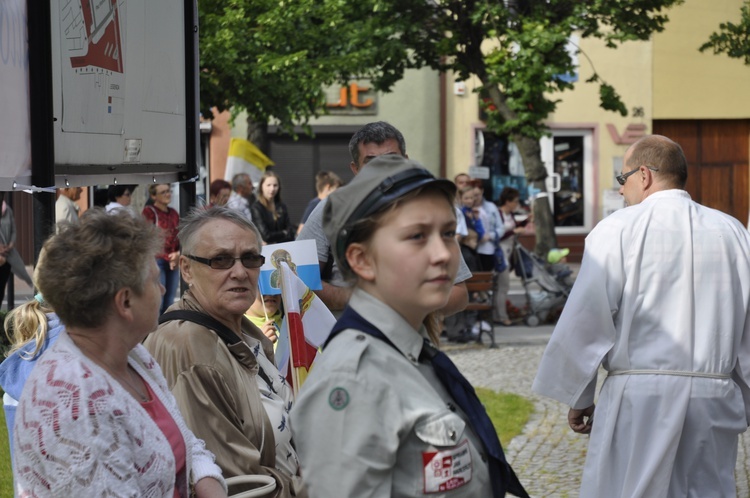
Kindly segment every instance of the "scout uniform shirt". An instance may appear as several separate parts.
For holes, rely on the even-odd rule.
[[[316,362],[291,412],[293,432],[302,468],[302,475],[312,497],[390,496],[395,497],[431,496],[438,497],[491,497],[492,493],[488,467],[481,442],[469,427],[467,418],[442,385],[430,364],[418,362],[425,335],[424,328],[418,333],[394,310],[364,291],[356,288],[348,304],[366,320],[377,325],[396,348],[379,339],[352,329],[345,330],[330,342]]]

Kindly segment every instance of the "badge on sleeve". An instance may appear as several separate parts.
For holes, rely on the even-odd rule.
[[[350,400],[347,390],[341,387],[336,387],[330,392],[329,397],[329,403],[332,408],[337,411],[343,410],[348,404]]]
[[[445,450],[422,453],[424,470],[424,493],[436,493],[448,491],[458,488],[468,483],[472,477],[472,465],[471,454],[468,441],[464,440],[461,444]]]

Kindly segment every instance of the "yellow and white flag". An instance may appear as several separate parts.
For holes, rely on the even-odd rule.
[[[250,177],[253,184],[257,184],[268,166],[274,165],[274,162],[252,143],[247,140],[239,138],[232,138],[230,142],[229,153],[226,165],[225,174],[225,180],[231,182],[233,177],[239,173],[247,173]]]

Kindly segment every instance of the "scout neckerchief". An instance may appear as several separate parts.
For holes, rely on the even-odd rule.
[[[446,355],[437,349],[426,340],[420,355],[420,361],[426,360],[430,362],[439,380],[468,417],[470,425],[482,443],[489,456],[489,471],[494,497],[503,498],[507,491],[521,498],[530,498],[506,460],[499,439],[490,419],[471,385]],[[365,319],[350,307],[347,307],[333,328],[323,347],[325,348],[330,341],[343,330],[354,329],[377,338],[397,350],[396,346],[376,327]]]

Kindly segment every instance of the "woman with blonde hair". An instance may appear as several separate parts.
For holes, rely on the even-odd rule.
[[[295,236],[295,230],[291,223],[287,207],[281,200],[281,185],[279,177],[274,172],[268,171],[262,176],[257,189],[257,198],[251,207],[252,220],[261,234],[264,244],[271,244],[294,241]]]

